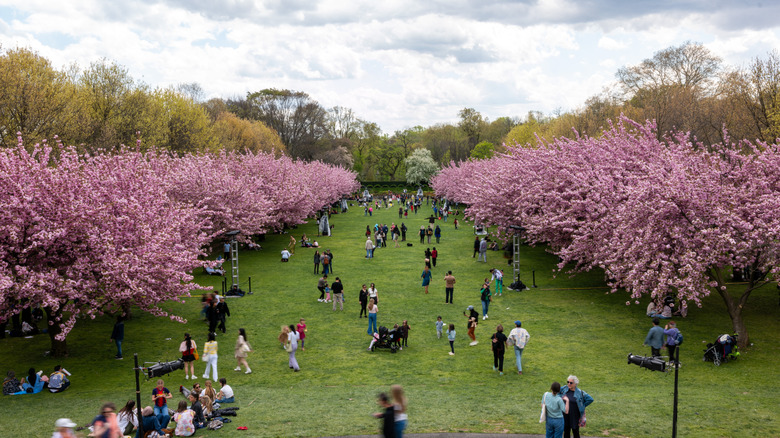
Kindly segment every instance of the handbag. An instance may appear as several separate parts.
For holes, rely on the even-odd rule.
[[[545,402],[547,394],[548,393],[544,393],[543,401],[541,405],[541,412],[540,416],[539,423],[544,423],[546,420],[546,406]]]
[[[580,428],[584,428],[586,425],[586,417],[584,413],[583,414],[579,420],[579,426]]]
[[[208,362],[210,354],[209,356],[209,354],[205,354],[202,356],[202,360],[205,362]]]
[[[293,351],[293,350],[291,342],[289,342],[289,341],[285,343],[285,351],[289,352],[288,353]]]
[[[193,355],[195,360],[198,360],[200,356],[199,355],[196,347],[191,350],[193,351]]]

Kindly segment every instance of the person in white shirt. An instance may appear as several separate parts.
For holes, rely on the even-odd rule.
[[[516,365],[518,370],[518,374],[522,375],[522,366],[521,361],[524,348],[530,336],[527,330],[521,327],[521,321],[518,320],[514,322],[516,326],[510,333],[507,343],[514,346],[516,361]]]

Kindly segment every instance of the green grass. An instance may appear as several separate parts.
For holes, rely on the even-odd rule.
[[[491,266],[507,267],[502,252],[488,252],[490,264],[478,263],[471,256],[474,237],[467,222],[456,232],[451,221],[445,224],[430,295],[423,294],[420,278],[424,248],[413,235],[430,212],[426,207],[406,221],[414,247],[377,249],[375,260],[364,259],[365,226],[380,222],[398,222],[397,209],[381,210],[368,219],[359,208],[332,217],[334,236],[317,239],[335,253],[335,274],[345,283],[346,311],[333,313],[329,304],[319,303],[312,263],[313,249],[298,248],[290,263],[279,263],[279,252],[288,240],[288,235],[270,235],[263,244],[264,251],[240,253],[242,283],[251,275],[254,295],[229,301],[228,336],[220,336],[220,375],[227,377],[238,395],[239,416],[222,431],[197,433],[212,436],[322,436],[372,434],[377,432],[375,395],[396,383],[403,385],[409,398],[409,432],[486,432],[543,433],[543,425],[538,424],[539,400],[552,381],[562,382],[572,373],[596,400],[588,409],[588,425],[584,432],[590,436],[662,437],[671,435],[673,375],[648,371],[626,363],[627,353],[648,354],[642,343],[650,324],[642,305],[626,306],[626,293],[608,294],[600,272],[552,277],[556,258],[539,247],[522,248],[523,280],[530,285],[530,270],[536,270],[537,290],[510,292],[494,299],[488,320],[477,327],[478,347],[468,347],[463,311],[469,303],[479,309],[479,286]],[[200,300],[194,296],[183,304],[169,303],[165,307],[190,320],[186,325],[137,312],[126,324],[125,361],[116,361],[110,338],[112,319],[80,320],[68,339],[70,357],[59,360],[42,356],[48,348],[48,337],[0,340],[0,369],[24,373],[31,366],[48,371],[59,362],[73,373],[71,388],[64,393],[3,397],[0,403],[0,436],[49,437],[56,418],[68,416],[80,424],[89,423],[105,400],[121,404],[135,395],[131,353],[137,352],[142,362],[176,358],[182,334],[188,330],[201,346],[207,330],[199,315]],[[701,361],[703,346],[722,332],[730,332],[730,322],[719,296],[705,298],[703,309],[694,308],[679,324],[686,340],[681,353],[679,423],[680,437],[780,436],[780,423],[775,418],[774,383],[780,376],[776,363],[780,343],[777,292],[774,287],[755,291],[744,312],[754,346],[740,360],[717,367]],[[408,347],[395,355],[386,350],[368,353],[367,319],[358,319],[357,293],[362,283],[376,282],[379,293],[379,324],[390,326],[407,318],[412,328]],[[507,352],[504,377],[493,372],[488,340],[498,322],[508,329],[519,318],[532,335],[524,355],[524,376],[513,373],[514,357]],[[287,366],[287,356],[276,340],[281,325],[296,323],[302,316],[307,322],[306,350],[297,354],[303,372],[293,374]],[[254,350],[248,358],[254,374],[235,373],[232,352],[238,327],[245,327]],[[448,356],[448,341],[436,338],[434,324],[438,315],[457,326],[456,356]],[[444,305],[443,275],[450,268],[456,276],[455,305]],[[165,378],[168,388],[191,384],[180,371]],[[149,404],[152,381],[142,381],[143,403]],[[301,233],[317,234],[310,223],[292,231],[298,240]],[[219,277],[197,276],[200,284],[218,286]],[[248,426],[250,434],[234,430],[239,425]],[[201,375],[205,364],[198,361],[196,371]]]

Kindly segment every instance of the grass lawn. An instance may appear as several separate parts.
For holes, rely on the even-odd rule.
[[[375,394],[394,384],[404,385],[409,401],[409,433],[452,432],[544,433],[538,421],[540,398],[553,381],[563,382],[573,373],[596,401],[587,409],[588,423],[583,432],[590,436],[670,437],[674,374],[651,372],[626,363],[627,353],[650,354],[642,343],[651,323],[644,313],[646,302],[626,307],[627,293],[608,294],[600,272],[552,277],[555,258],[539,247],[522,248],[523,281],[531,285],[530,271],[535,269],[538,288],[523,292],[507,291],[492,302],[489,321],[479,321],[477,346],[469,348],[464,311],[469,303],[479,310],[479,286],[491,267],[504,267],[508,286],[512,274],[501,252],[489,252],[487,265],[471,257],[474,237],[469,223],[454,231],[451,220],[442,224],[443,234],[430,294],[424,295],[420,277],[425,247],[414,234],[431,211],[426,206],[406,221],[411,247],[377,249],[374,260],[365,259],[365,227],[380,222],[398,222],[397,206],[365,218],[359,207],[331,218],[334,235],[317,239],[335,254],[334,269],[345,285],[345,312],[332,312],[330,304],[319,303],[312,260],[314,249],[297,248],[289,264],[279,262],[279,251],[288,243],[288,235],[271,235],[262,243],[264,251],[240,253],[241,282],[251,277],[254,295],[229,300],[228,334],[218,336],[220,350],[219,371],[235,389],[240,415],[218,432],[199,431],[198,435],[218,436],[308,437],[377,433]],[[126,324],[123,361],[114,360],[115,349],[109,341],[113,318],[80,321],[68,338],[70,357],[59,360],[43,356],[48,347],[48,336],[0,340],[0,369],[25,374],[30,366],[49,372],[59,362],[73,373],[71,386],[65,393],[4,397],[0,403],[0,437],[49,437],[56,418],[69,417],[79,424],[89,423],[106,400],[121,406],[135,396],[131,354],[137,352],[141,361],[171,360],[178,357],[178,346],[187,330],[201,347],[208,329],[200,316],[200,298],[194,296],[183,304],[169,303],[164,307],[190,320],[183,324],[137,312]],[[768,287],[753,293],[744,312],[754,346],[740,360],[717,367],[702,361],[703,346],[732,327],[719,296],[710,297],[677,324],[686,336],[681,353],[679,417],[679,437],[780,436],[773,385],[780,377],[780,324],[777,289]],[[387,350],[368,352],[367,319],[358,319],[357,293],[362,283],[376,282],[379,293],[379,325],[391,326],[407,318],[411,327],[409,347],[393,355]],[[524,353],[523,376],[516,375],[512,350],[507,351],[504,377],[493,371],[488,339],[500,322],[508,333],[517,318],[532,335]],[[306,350],[297,353],[302,372],[294,374],[287,366],[287,355],[276,340],[281,325],[297,323],[303,317],[307,323]],[[234,371],[233,349],[238,328],[245,327],[254,352],[250,354],[251,376]],[[434,325],[438,314],[458,329],[454,356],[449,356],[446,336],[437,340]],[[457,279],[454,305],[445,305],[443,275],[451,269]],[[164,378],[177,403],[179,385],[192,385],[181,370]],[[154,381],[141,381],[143,405],[150,404]],[[309,223],[292,231],[297,240],[303,231],[314,238],[317,228]],[[222,278],[198,275],[197,282],[217,287]],[[196,372],[201,376],[206,363],[196,362]],[[236,431],[236,426],[248,426],[248,432]]]

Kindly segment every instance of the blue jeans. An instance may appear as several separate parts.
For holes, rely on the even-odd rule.
[[[117,348],[117,356],[121,357],[123,356],[122,351],[122,340],[115,340],[115,341]]]
[[[550,418],[548,417],[546,421],[546,438],[562,438],[564,430],[564,418]]]
[[[373,333],[378,331],[377,328],[377,314],[375,313],[369,313],[368,316],[368,328],[367,333],[369,334],[373,334]]]
[[[481,301],[482,303],[483,316],[487,315],[488,313],[489,301]]]
[[[368,258],[372,258],[373,254],[372,255],[372,250],[370,249],[365,250],[367,251],[367,255],[366,257]]]
[[[157,418],[162,428],[167,428],[168,424],[170,421],[170,416],[168,412],[168,408],[166,404],[161,407],[155,404],[154,409],[154,414]]]
[[[399,420],[401,421],[397,421],[394,423],[395,431],[395,437],[398,438],[403,438],[403,434],[405,430],[407,424],[407,420]]]
[[[514,349],[516,361],[516,365],[519,372],[522,372],[522,366],[521,362],[522,358],[523,348],[519,348],[515,345]]]
[[[224,403],[233,403],[235,402],[234,397],[228,397],[230,398],[225,398],[216,400],[216,402],[221,404]]]

